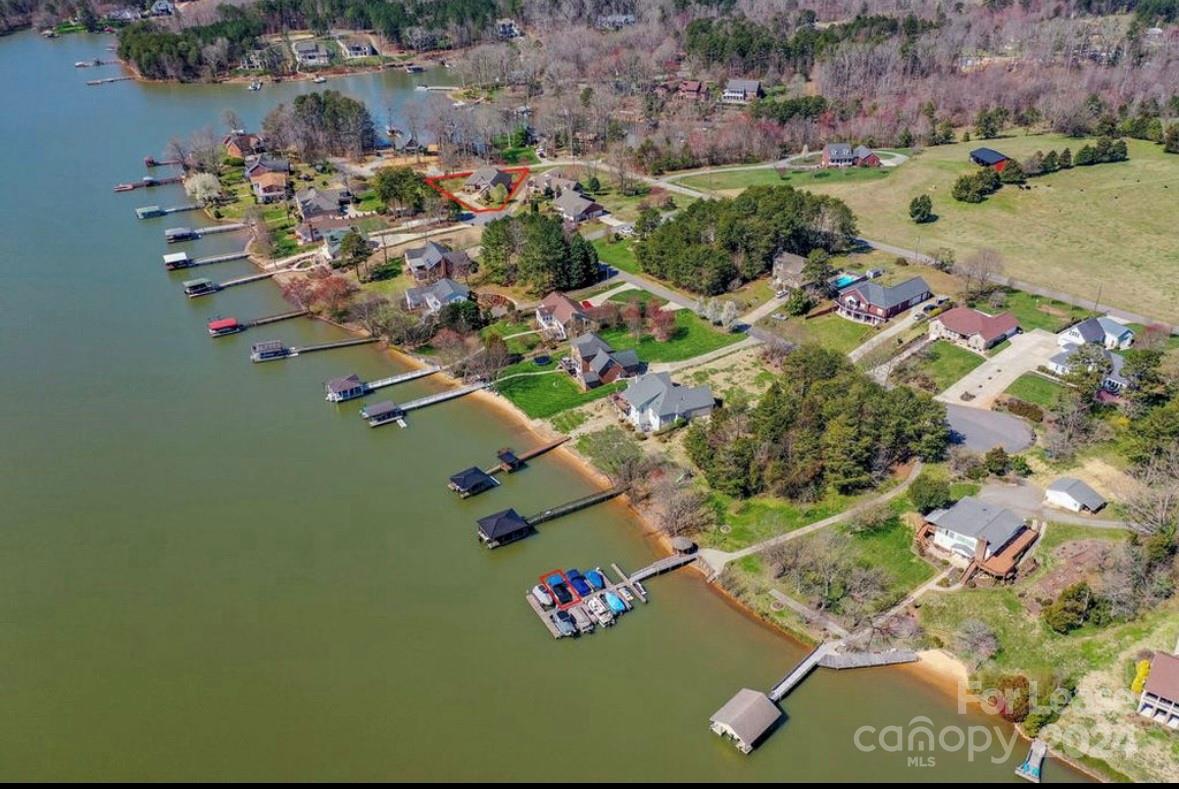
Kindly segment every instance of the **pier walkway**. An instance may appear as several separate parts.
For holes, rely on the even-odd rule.
[[[366,383],[365,388],[370,392],[382,388],[428,376],[440,372],[443,368],[433,365],[381,379],[374,380]]]
[[[630,575],[628,580],[632,583],[640,582],[649,578],[684,566],[696,560],[697,556],[693,554],[675,554],[656,561]]]
[[[266,325],[286,320],[304,316],[310,314],[309,310],[304,309],[263,317],[246,322],[242,325],[248,328]]]
[[[626,490],[628,486],[617,486],[588,495],[543,511],[532,516],[524,519],[529,525],[534,527],[540,524],[578,511],[616,497]]]
[[[262,273],[246,276],[222,282],[217,284],[217,289],[221,290],[232,287],[246,284],[271,278],[279,272],[266,272]]]
[[[136,217],[141,220],[194,210],[198,210],[202,207],[197,204],[192,204],[188,205],[181,205],[169,207],[151,206],[144,206],[135,209]]]
[[[241,251],[193,259],[189,267],[210,265],[238,260],[247,258],[250,255],[246,249]]]
[[[914,662],[919,659],[915,652],[907,650],[890,650],[882,652],[840,652],[845,643],[841,640],[824,642],[816,647],[809,653],[781,680],[768,692],[768,696],[773,702],[778,702],[789,693],[814,669],[820,666],[837,670],[883,666]]]
[[[407,402],[399,405],[403,413],[461,397],[486,388],[488,385],[485,381],[476,383],[430,395]]]

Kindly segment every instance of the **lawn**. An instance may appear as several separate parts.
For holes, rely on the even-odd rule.
[[[496,386],[498,391],[531,418],[549,418],[561,412],[607,396],[621,388],[623,384],[617,383],[582,392],[572,378],[563,372],[557,371],[543,374],[522,376],[499,381]],[[543,369],[532,365],[533,372]]]
[[[811,182],[810,189],[842,198],[853,209],[864,237],[922,251],[949,246],[960,259],[982,248],[994,248],[1003,256],[1007,275],[1167,320],[1179,323],[1179,280],[1169,275],[1179,266],[1179,248],[1173,237],[1175,202],[1179,187],[1179,156],[1164,154],[1160,146],[1145,141],[1127,140],[1130,161],[1075,168],[1029,180],[1029,190],[1006,187],[979,205],[955,201],[948,194],[956,177],[975,170],[967,155],[980,141],[925,148],[883,181]],[[1036,151],[1070,148],[1074,155],[1086,141],[1053,134],[1008,137],[984,142],[1007,155],[1021,159]],[[919,194],[931,195],[937,221],[917,226],[908,218],[908,201]]]
[[[768,496],[742,500],[714,492],[711,496],[712,505],[717,514],[717,526],[696,536],[703,546],[728,551],[735,551],[837,514],[852,506],[858,498],[829,493],[818,502],[798,503]]]
[[[1046,409],[1053,409],[1068,389],[1063,385],[1036,373],[1026,373],[1017,378],[1004,392],[1021,400],[1035,404]]]
[[[1014,290],[1005,290],[1001,309],[1012,313],[1018,319],[1021,329],[1028,331],[1039,328],[1056,334],[1071,325],[1095,314],[1089,310],[1052,299],[1037,296],[1026,292]],[[995,309],[986,304],[976,305],[984,311],[995,312]]]
[[[641,274],[642,272],[635,256],[631,242],[627,240],[613,242],[609,242],[604,239],[598,239],[591,242],[597,251],[600,261],[622,271],[635,274]]]
[[[789,185],[808,188],[816,184],[850,184],[881,180],[888,177],[893,168],[850,168],[839,170],[793,171],[783,177],[772,167],[740,170],[725,170],[686,176],[675,180],[681,185],[707,192],[714,192],[729,196],[752,186],[771,185]]]
[[[918,355],[919,360],[918,367],[933,380],[939,391],[946,389],[985,361],[981,355],[944,340],[938,340],[922,353]]]
[[[616,327],[599,332],[600,336],[617,350],[634,349],[641,360],[648,363],[663,362],[673,362],[688,359],[731,345],[744,339],[744,335],[722,332],[713,328],[705,321],[688,310],[680,310],[675,313],[677,327],[673,337],[664,343],[645,333],[637,342],[631,332],[624,327]]]
[[[880,568],[888,574],[890,580],[887,590],[879,604],[882,609],[893,605],[914,589],[934,576],[935,570],[929,563],[918,556],[913,550],[914,530],[899,516],[891,519],[884,527],[871,532],[853,533],[844,524],[838,528],[851,537],[851,549],[855,560],[866,565]]]
[[[825,347],[845,354],[862,344],[875,332],[871,327],[840,317],[833,313],[807,320],[801,317],[791,317],[784,322],[767,317],[758,325],[796,344],[808,343],[816,343]]]

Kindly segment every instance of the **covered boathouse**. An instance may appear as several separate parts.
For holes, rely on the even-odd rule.
[[[732,739],[740,751],[747,754],[751,752],[756,745],[775,725],[781,716],[781,712],[765,693],[746,688],[741,690],[710,718],[710,728],[715,733]]]
[[[532,526],[513,509],[509,508],[477,520],[477,534],[480,540],[489,548],[496,548],[527,536],[533,531]]]
[[[361,409],[360,414],[368,423],[370,427],[376,427],[402,418],[405,414],[399,405],[391,401],[381,401]]]
[[[368,392],[367,385],[354,373],[344,377],[331,379],[325,383],[325,399],[330,402],[342,402],[364,396]]]
[[[495,478],[477,467],[473,466],[450,476],[448,486],[452,490],[464,498],[472,496],[495,487],[499,484]]]

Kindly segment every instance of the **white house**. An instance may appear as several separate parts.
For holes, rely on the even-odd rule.
[[[321,43],[314,41],[298,41],[291,46],[296,62],[303,66],[325,66],[330,64],[330,52]]]
[[[1156,652],[1151,662],[1150,670],[1138,703],[1138,713],[1144,717],[1174,730],[1179,730],[1179,656]]]
[[[1058,344],[1062,347],[1069,345],[1077,346],[1089,343],[1099,344],[1110,350],[1128,349],[1134,341],[1135,334],[1129,327],[1106,316],[1101,317],[1089,318],[1074,325],[1058,335]]]
[[[1101,352],[1109,363],[1109,371],[1102,380],[1102,386],[1106,391],[1116,394],[1120,392],[1129,385],[1129,381],[1121,374],[1125,361],[1123,356],[1102,348]],[[1046,367],[1054,374],[1062,377],[1068,375],[1072,370],[1075,364],[1073,357],[1081,346],[1068,344],[1063,346],[1060,352],[1049,358]],[[1092,370],[1094,365],[1089,365]]]
[[[729,79],[721,97],[722,103],[739,104],[746,104],[764,95],[759,81],[746,79]]]
[[[1091,487],[1079,479],[1067,477],[1063,477],[1050,484],[1046,489],[1044,501],[1046,505],[1075,512],[1095,512],[1101,509],[1107,503],[1105,499]]]
[[[1027,528],[1024,520],[1009,510],[991,505],[972,497],[965,497],[948,509],[934,510],[926,518],[927,523],[933,525],[932,545],[950,554],[960,556],[968,560],[986,560],[999,553]]]
[[[693,418],[710,415],[714,405],[714,398],[709,386],[689,387],[674,385],[668,373],[650,373],[637,378],[622,394],[626,417],[636,428],[645,432],[656,431],[671,425],[678,420],[689,420]]]

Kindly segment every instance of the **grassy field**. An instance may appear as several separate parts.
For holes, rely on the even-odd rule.
[[[648,363],[680,361],[698,356],[741,341],[745,335],[722,332],[715,329],[702,319],[687,310],[680,310],[675,313],[677,328],[672,338],[665,342],[659,342],[650,335],[644,335],[636,342],[634,336],[624,327],[617,327],[601,331],[600,336],[617,350],[634,349],[641,360]]]
[[[696,536],[702,545],[728,551],[735,551],[826,518],[848,509],[858,499],[829,492],[820,502],[796,503],[768,496],[744,500],[736,499],[714,492],[711,499],[712,505],[717,514],[717,526]]]
[[[850,168],[839,170],[795,171],[782,177],[772,168],[722,170],[704,174],[688,176],[677,180],[681,185],[707,192],[715,192],[727,197],[753,186],[782,184],[809,188],[817,184],[846,185],[882,180],[888,177],[893,168]]]
[[[620,389],[622,385],[617,383],[582,392],[570,376],[562,372],[553,372],[547,374],[522,376],[503,381],[497,385],[496,389],[531,418],[549,418],[561,412],[607,396]],[[533,370],[541,370],[533,365]]]
[[[1018,378],[1006,389],[1005,393],[1017,398],[1040,406],[1046,409],[1054,408],[1066,391],[1066,387],[1041,375],[1034,373],[1025,373]]]
[[[1038,328],[1057,333],[1071,325],[1095,314],[1091,310],[1070,305],[1059,301],[1038,296],[1021,291],[1006,290],[1001,310],[1014,314],[1023,330],[1028,331]],[[977,304],[978,308],[988,312],[994,312],[998,310],[986,304]]]
[[[625,272],[636,274],[642,273],[636,258],[630,241],[607,242],[604,238],[591,241],[598,253],[600,261]]]
[[[816,343],[841,353],[847,353],[867,340],[874,331],[871,327],[848,320],[833,313],[808,320],[798,317],[792,317],[785,321],[780,321],[768,318],[760,322],[760,326],[794,343]]]
[[[918,356],[921,360],[918,367],[931,378],[940,390],[944,390],[985,361],[981,355],[944,340],[937,340],[926,351]]]
[[[1130,161],[1075,168],[1030,180],[1028,190],[1006,187],[980,204],[965,204],[950,198],[950,188],[958,175],[975,170],[967,155],[978,141],[924,149],[882,181],[814,182],[808,186],[815,191],[840,197],[854,209],[863,236],[903,247],[927,251],[941,246],[956,250],[959,259],[981,248],[992,248],[1003,254],[1008,275],[1179,323],[1179,281],[1170,275],[1179,264],[1179,248],[1173,237],[1176,198],[1179,193],[1179,156],[1166,154],[1154,143],[1127,139]],[[1070,147],[1074,155],[1086,141],[1055,135],[1010,136],[984,143],[1008,155],[1021,159],[1034,152]],[[916,225],[908,217],[908,201],[921,193],[932,196],[936,222]]]

